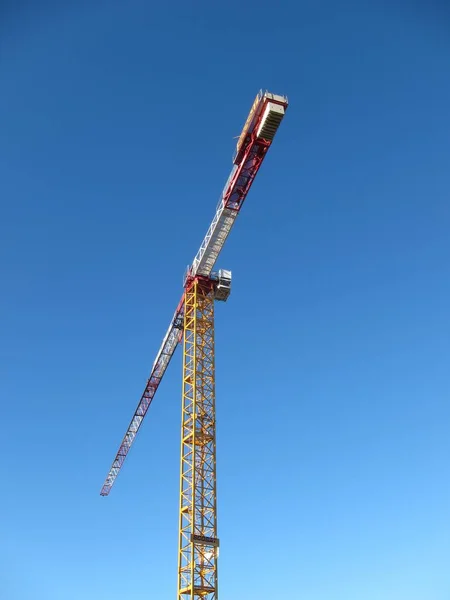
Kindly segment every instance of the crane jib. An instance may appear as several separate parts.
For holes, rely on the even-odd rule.
[[[105,496],[108,495],[133,442],[162,379],[179,342],[182,336],[182,332],[180,329],[180,323],[184,314],[184,294],[183,294],[153,365],[151,373],[143,393],[114,460],[101,490],[101,495]]]

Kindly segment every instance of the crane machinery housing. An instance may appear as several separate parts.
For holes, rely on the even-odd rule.
[[[288,107],[288,98],[261,90],[256,97],[237,143],[232,169],[221,195],[212,222],[192,263],[185,272],[183,292],[153,365],[143,393],[100,492],[103,497],[109,494],[175,351],[179,343],[183,344],[181,452],[177,600],[218,600],[218,557],[219,541],[217,529],[216,459],[215,369],[214,356],[214,300],[227,301],[231,290],[231,272],[223,269],[213,271],[215,264]]]

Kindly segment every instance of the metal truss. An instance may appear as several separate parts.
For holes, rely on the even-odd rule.
[[[104,497],[108,495],[115,481],[141,425],[156,392],[179,342],[181,341],[183,324],[184,306],[184,294],[173,316],[173,317],[153,365],[152,370],[148,379],[140,400],[122,441],[102,487],[100,494]]]
[[[197,275],[209,276],[249,191],[271,142],[257,137],[254,131],[250,142],[246,148],[239,165],[234,166],[224,188],[213,219],[197,254],[193,260],[191,274],[193,276]]]
[[[216,440],[214,342],[214,283],[206,278],[196,278],[188,284],[185,293],[182,412],[180,487],[180,506],[178,584],[177,600],[218,600],[218,580],[217,561],[218,555],[216,485]]]

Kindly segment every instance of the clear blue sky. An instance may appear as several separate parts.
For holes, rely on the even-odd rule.
[[[233,147],[256,92],[262,87],[290,96],[290,109],[221,258],[220,267],[233,269],[234,285],[229,303],[217,307],[217,357],[220,578],[221,599],[288,598],[302,600],[448,600],[450,596],[450,374],[450,248],[449,243],[450,11],[440,2],[319,1],[237,2],[64,1],[58,2],[2,2],[0,28],[0,193],[1,204],[0,387],[2,433],[0,597],[6,600],[138,600],[176,597],[181,356],[177,354],[110,497],[99,497],[100,488],[144,385],[158,347],[182,290],[182,275],[202,239],[231,166]]]

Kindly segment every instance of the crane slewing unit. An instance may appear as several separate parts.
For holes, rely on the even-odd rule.
[[[181,441],[179,534],[177,600],[218,600],[217,562],[219,543],[217,532],[216,473],[215,365],[214,360],[214,304],[216,300],[227,301],[231,290],[231,272],[226,270],[214,271],[215,264],[288,107],[287,97],[260,91],[255,99],[238,141],[233,159],[233,167],[222,192],[214,216],[200,247],[185,275],[184,290],[158,352],[142,395],[100,492],[103,497],[109,494],[175,351],[179,343],[183,341],[182,416]]]

